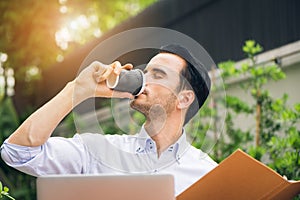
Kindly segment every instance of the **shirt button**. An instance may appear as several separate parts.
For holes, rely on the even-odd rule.
[[[154,173],[157,173],[159,171],[156,169],[155,168]]]

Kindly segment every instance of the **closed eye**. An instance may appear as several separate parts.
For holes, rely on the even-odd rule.
[[[167,76],[165,75],[167,75],[165,71],[162,70],[157,68],[153,68],[151,71],[151,73],[150,73],[153,78],[156,79],[161,79],[165,77]]]
[[[161,79],[164,78],[164,75],[160,73],[156,73],[156,72],[152,74],[153,78],[157,79]]]

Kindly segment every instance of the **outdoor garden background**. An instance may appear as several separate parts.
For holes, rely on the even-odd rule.
[[[216,67],[212,67],[210,71],[213,84],[212,91],[209,99],[199,113],[186,128],[195,147],[203,149],[218,162],[227,157],[239,147],[255,158],[261,161],[282,175],[291,180],[300,180],[300,99],[291,98],[286,91],[277,91],[275,96],[273,91],[290,78],[288,74],[293,70],[300,75],[300,46],[297,40],[291,41],[293,47],[281,47],[288,52],[273,51],[278,57],[269,57],[265,54],[264,45],[264,40],[260,39],[258,43],[251,34],[239,42],[242,59],[228,58],[224,60],[218,60]],[[42,1],[28,0],[20,1],[12,0],[8,1],[0,0],[0,7],[0,114],[0,144],[33,112],[40,106],[41,102],[38,91],[43,90],[43,82],[55,82],[56,80],[45,80],[44,72],[61,63],[80,47],[98,39],[124,22],[137,16],[146,9],[162,2],[154,0],[115,0],[111,1],[99,0],[76,0]],[[35,178],[24,174],[9,167],[1,160],[0,165],[0,180],[5,187],[0,184],[1,193],[0,198],[9,198],[8,193],[16,199],[36,199]],[[115,123],[113,116],[110,111],[111,101],[103,99],[98,103],[99,113],[105,113],[101,120],[101,127],[105,133],[124,134]],[[74,122],[75,111],[65,118],[54,134],[58,135],[71,136],[77,131]],[[142,124],[144,119],[142,115],[136,112],[132,112],[132,119],[135,123]],[[133,133],[137,131],[135,127],[129,125],[128,129]],[[285,1],[289,4],[300,5],[294,1]],[[288,87],[297,88],[300,84],[292,84]],[[284,63],[288,59],[293,61],[290,63]],[[223,121],[221,115],[225,117]],[[248,126],[244,126],[245,121]]]

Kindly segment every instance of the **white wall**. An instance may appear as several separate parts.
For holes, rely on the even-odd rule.
[[[300,41],[263,53],[259,55],[258,62],[263,62],[271,60],[277,57],[280,58],[282,63],[281,66],[286,75],[285,79],[276,82],[274,81],[270,81],[266,84],[265,88],[270,91],[271,96],[275,98],[281,97],[285,93],[289,95],[288,101],[288,105],[292,106],[296,103],[300,103]],[[226,91],[226,94],[236,96],[247,102],[252,105],[254,104],[254,101],[250,94],[245,93],[238,85],[243,81],[247,81],[243,77],[238,80],[232,80],[230,86]],[[255,127],[255,121],[253,116],[241,116],[235,119],[235,121],[238,126],[245,130],[246,129]],[[245,62],[245,60],[238,63]]]

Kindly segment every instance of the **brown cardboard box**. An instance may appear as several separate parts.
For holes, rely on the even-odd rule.
[[[214,169],[207,174],[176,198],[178,200],[197,200],[202,199],[206,200],[223,199],[234,200],[238,199],[247,200],[260,200],[264,199],[281,200],[291,199],[300,194],[300,181],[290,181],[286,180],[280,175],[271,169],[240,150],[238,150],[223,161]]]

